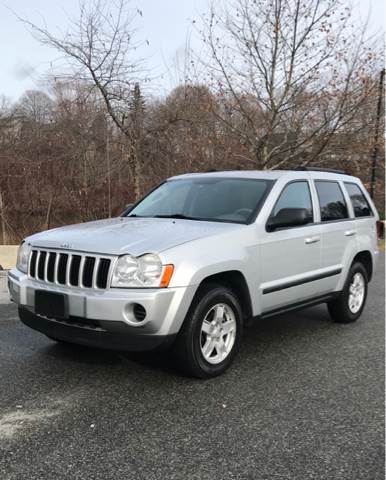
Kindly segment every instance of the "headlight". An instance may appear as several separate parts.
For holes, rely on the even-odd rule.
[[[28,264],[29,258],[32,248],[28,243],[22,242],[18,250],[17,261],[16,265],[17,269],[25,273],[27,273],[28,269]]]
[[[154,254],[147,254],[137,258],[130,255],[125,255],[119,258],[115,266],[111,284],[112,287],[121,287],[128,288],[133,287],[138,288],[143,287],[162,288],[167,287],[173,272],[173,265],[162,265],[162,262],[158,255]]]

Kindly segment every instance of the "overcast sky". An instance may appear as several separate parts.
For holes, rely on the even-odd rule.
[[[64,32],[68,23],[67,13],[76,17],[78,9],[78,0],[14,0],[4,1],[0,0],[0,49],[1,59],[0,82],[0,95],[6,95],[15,101],[26,89],[43,88],[42,78],[50,69],[58,54],[54,51],[40,45],[10,11],[9,7],[20,16],[41,25],[43,18],[50,29],[61,28]],[[159,76],[159,84],[164,92],[173,87],[173,76],[167,71],[178,51],[183,51],[193,19],[197,19],[202,12],[206,10],[208,0],[133,0],[133,6],[137,6],[143,13],[140,37],[149,40],[149,46],[143,47],[145,55],[151,68],[152,74]],[[384,29],[385,15],[384,4],[386,0],[358,0],[354,14],[365,19],[370,8],[370,26],[373,31]]]

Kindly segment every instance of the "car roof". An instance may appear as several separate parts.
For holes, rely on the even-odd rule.
[[[287,178],[288,180],[297,179],[305,179],[309,178],[327,180],[358,181],[357,177],[341,173],[325,171],[299,170],[234,170],[232,171],[217,171],[201,173],[191,173],[170,177],[169,180],[201,178],[227,178],[250,179],[261,179],[276,180],[283,177]]]

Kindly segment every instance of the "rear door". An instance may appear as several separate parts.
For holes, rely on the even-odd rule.
[[[364,188],[361,184],[353,182],[344,182],[344,187],[350,199],[355,219],[356,243],[357,241],[358,251],[370,250],[372,253],[376,253],[377,249],[377,237],[376,226],[377,214],[375,208],[371,205],[371,201],[366,193]]]
[[[260,256],[259,264],[261,279],[261,297],[262,313],[318,295],[319,291],[318,282],[313,280],[321,266],[321,237],[320,226],[314,223],[314,211],[310,184],[307,178],[288,182],[282,189],[273,208],[264,221],[267,222],[270,217],[276,215],[281,209],[294,208],[305,208],[309,210],[310,216],[310,223],[301,226],[289,227],[273,231],[261,231]]]
[[[347,267],[357,250],[356,237],[356,227],[355,220],[349,210],[348,203],[348,198],[344,191],[343,183],[337,180],[315,179],[314,183],[318,198],[322,239],[322,267],[325,277],[321,284],[322,290],[332,291],[336,290],[341,277],[347,274]]]

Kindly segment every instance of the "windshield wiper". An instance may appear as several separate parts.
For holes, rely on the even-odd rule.
[[[163,218],[180,219],[195,220],[199,220],[198,218],[186,216],[186,215],[175,213],[177,214],[163,215],[154,215],[154,218]]]
[[[161,215],[145,215],[129,214],[125,217],[129,218],[131,217],[144,218],[165,218],[178,219],[197,220],[202,220],[194,217],[190,217],[182,214],[176,214],[178,213],[174,214],[166,215],[159,214]]]

